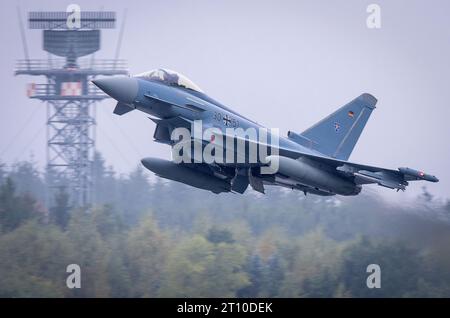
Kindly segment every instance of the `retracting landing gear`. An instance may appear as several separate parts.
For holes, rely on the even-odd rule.
[[[231,182],[231,190],[241,194],[245,192],[249,185],[249,183],[254,190],[264,194],[265,192],[263,182],[261,178],[253,177],[251,168],[236,168],[234,177]]]

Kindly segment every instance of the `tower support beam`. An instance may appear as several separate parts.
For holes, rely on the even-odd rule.
[[[125,61],[116,59],[110,60],[97,60],[93,58],[79,59],[77,58],[93,54],[100,48],[100,28],[113,28],[115,24],[115,12],[81,12],[81,27],[77,29],[68,29],[64,22],[70,13],[64,12],[30,12],[28,22],[31,29],[43,29],[43,47],[48,53],[61,57],[56,59],[40,60],[18,60],[15,75],[46,76],[46,83],[35,83],[28,85],[27,94],[30,98],[41,100],[47,104],[47,161],[48,207],[52,206],[56,189],[63,187],[67,189],[71,197],[72,204],[76,206],[88,206],[92,201],[92,161],[95,149],[95,132],[96,120],[94,107],[97,102],[109,97],[90,83],[98,75],[127,75],[128,71]]]

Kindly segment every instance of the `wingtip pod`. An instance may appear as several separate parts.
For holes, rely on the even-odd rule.
[[[424,173],[424,172],[409,168],[405,167],[400,167],[402,168],[397,169],[406,176],[409,176],[417,180],[423,180],[431,182],[439,182],[439,180],[436,176]]]
[[[368,93],[364,93],[357,98],[358,99],[365,103],[367,107],[371,108],[372,109],[376,108],[377,100],[374,96]]]

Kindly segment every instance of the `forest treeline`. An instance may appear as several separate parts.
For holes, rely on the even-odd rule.
[[[19,162],[10,167],[0,164],[0,297],[450,297],[450,202],[436,199],[427,191],[408,204],[386,203],[379,195],[366,191],[358,197],[342,198],[324,198],[276,188],[269,188],[265,196],[250,191],[244,195],[225,194],[217,195],[173,182],[148,181],[149,173],[138,167],[128,175],[117,175],[112,167],[107,167],[100,154],[96,154],[94,164],[94,203],[88,208],[74,208],[70,201],[70,195],[63,187],[57,191],[50,209],[45,206],[46,175],[39,172],[34,162]],[[66,266],[77,263],[81,269],[81,289],[66,288]],[[368,264],[378,264],[381,269],[381,289],[369,289],[366,284]]]

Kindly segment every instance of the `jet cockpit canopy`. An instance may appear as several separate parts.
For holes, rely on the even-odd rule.
[[[145,79],[153,81],[161,82],[167,85],[176,86],[185,88],[200,92],[203,92],[198,86],[185,76],[177,72],[168,69],[164,69],[160,68],[161,69],[157,69],[135,75],[134,77]]]

